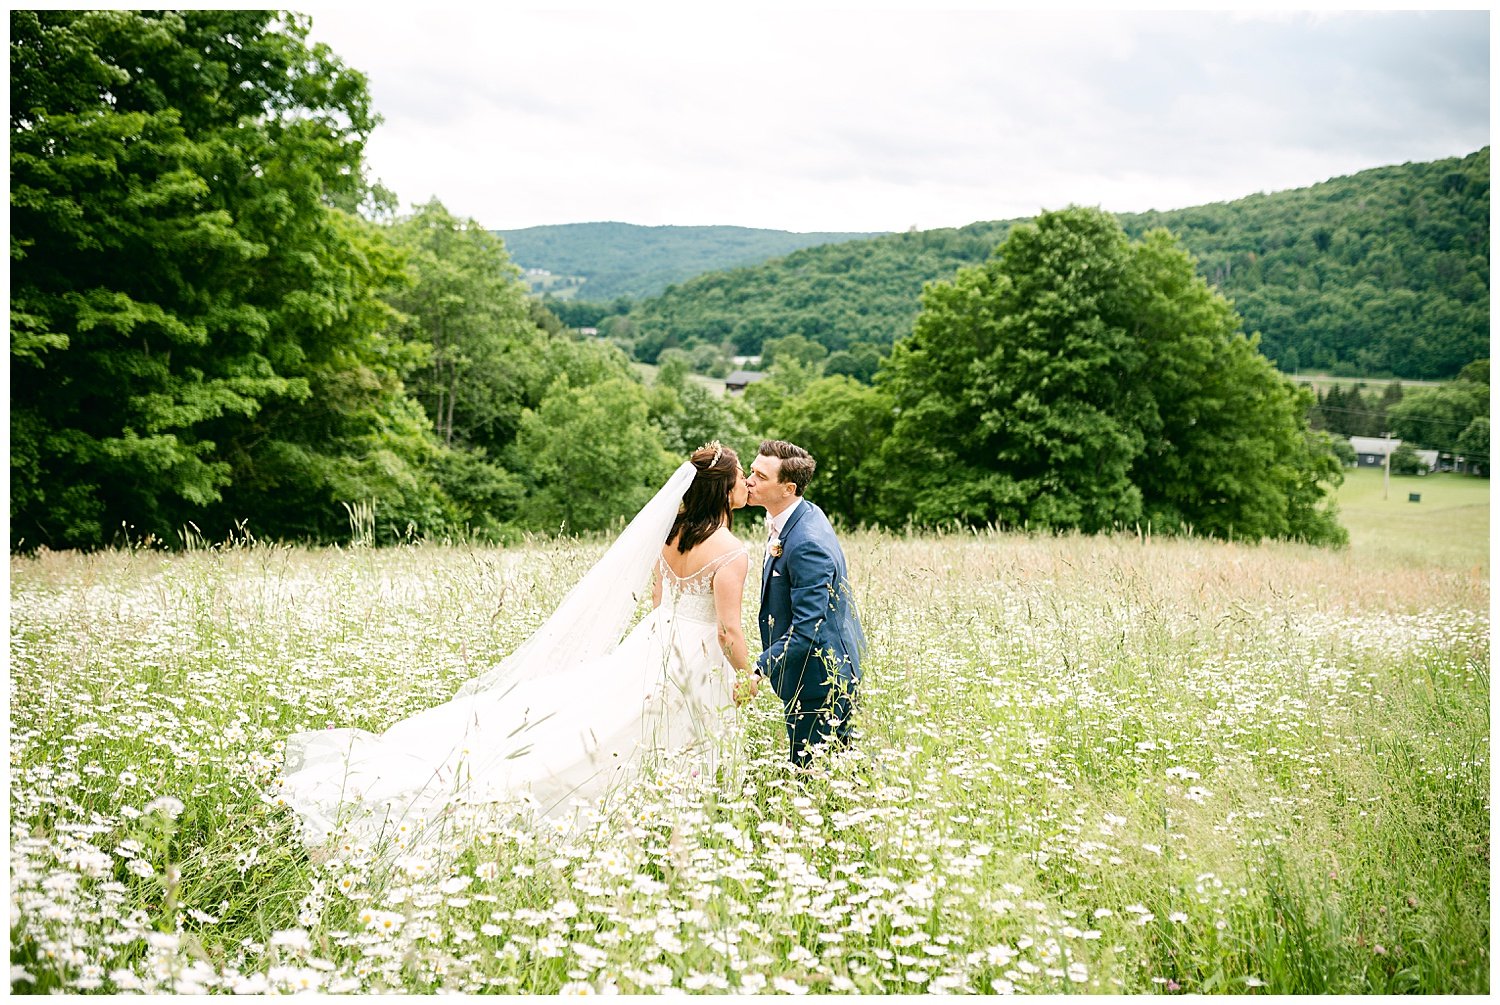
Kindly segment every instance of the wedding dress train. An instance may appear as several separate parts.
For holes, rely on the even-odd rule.
[[[678,578],[658,556],[676,505],[692,476],[690,463],[669,482],[531,639],[494,671],[465,685],[451,700],[398,722],[380,734],[354,729],[331,729],[290,736],[279,797],[300,816],[306,843],[318,846],[337,833],[372,843],[387,836],[400,848],[421,841],[432,826],[461,816],[465,807],[533,812],[559,821],[585,807],[602,807],[637,771],[667,762],[700,768],[711,778],[734,716],[734,673],[719,645],[712,585],[717,570],[745,549],[721,557],[687,579]],[[652,544],[663,585],[662,602],[617,643],[620,615],[630,616],[653,565],[645,556]]]

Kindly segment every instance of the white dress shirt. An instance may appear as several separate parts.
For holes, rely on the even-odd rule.
[[[802,503],[802,497],[795,497],[792,503],[780,513],[773,517],[769,517],[767,521],[769,528],[768,542],[779,541],[783,529],[793,513]]]

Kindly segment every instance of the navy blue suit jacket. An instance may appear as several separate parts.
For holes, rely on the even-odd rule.
[[[804,499],[791,515],[781,533],[781,555],[767,554],[763,568],[759,624],[763,651],[756,661],[756,672],[768,678],[776,693],[790,709],[814,712],[826,703],[837,686],[852,694],[860,679],[860,659],[865,642],[841,547],[823,511]]]

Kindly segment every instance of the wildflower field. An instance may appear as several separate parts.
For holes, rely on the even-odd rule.
[[[765,692],[743,713],[744,757],[716,779],[643,778],[622,813],[572,833],[512,824],[481,830],[456,855],[393,857],[355,846],[309,856],[275,794],[282,736],[328,725],[377,728],[441,700],[520,643],[604,547],[597,539],[500,548],[434,545],[314,550],[244,542],[171,553],[138,548],[10,561],[10,927],[13,992],[95,991],[976,992],[1487,992],[1489,988],[1489,599],[1487,539],[1437,550],[1376,548],[1377,519],[1347,549],[1080,536],[847,534],[845,542],[871,645],[855,749],[801,776],[787,770],[776,699]],[[1448,535],[1437,505],[1425,532]]]

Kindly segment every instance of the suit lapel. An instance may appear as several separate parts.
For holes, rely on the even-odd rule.
[[[804,499],[796,508],[790,516],[781,533],[781,540],[785,541],[811,508],[812,504]]]
[[[760,608],[764,611],[770,584],[772,577],[772,566],[774,559],[768,547],[765,554],[762,570],[762,587],[760,603]]]
[[[771,572],[773,557],[767,552],[763,563],[762,578],[761,609],[765,607],[770,582],[772,577]]]

